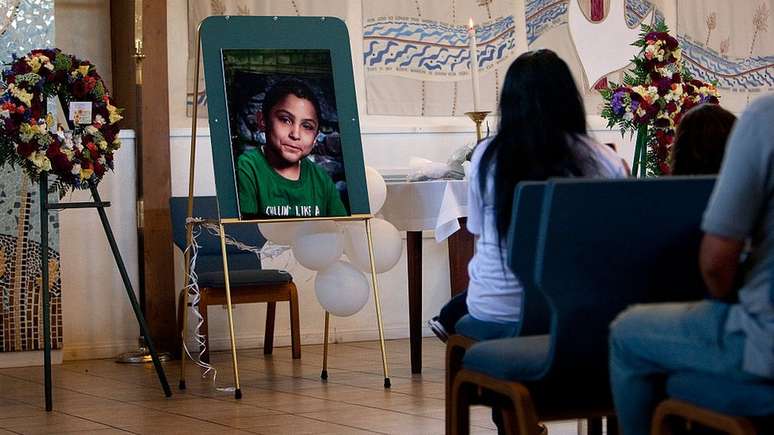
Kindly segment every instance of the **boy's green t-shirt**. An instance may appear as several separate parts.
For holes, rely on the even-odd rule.
[[[240,209],[243,216],[250,215],[261,217],[305,217],[328,216],[346,216],[347,212],[333,181],[326,171],[304,157],[301,161],[300,175],[298,180],[289,180],[278,174],[269,164],[260,150],[248,150],[240,156],[237,163],[237,179]]]

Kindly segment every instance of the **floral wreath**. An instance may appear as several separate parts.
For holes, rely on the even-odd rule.
[[[113,169],[113,153],[120,148],[118,121],[122,119],[121,110],[112,105],[108,92],[94,65],[55,48],[34,50],[22,57],[14,57],[8,68],[3,71],[0,98],[0,165],[20,166],[31,180],[36,181],[43,172],[57,176],[51,188],[62,195],[70,189],[84,189],[97,184],[108,169]],[[58,100],[61,104],[60,115],[69,115],[67,122],[59,122],[47,107]]]
[[[622,85],[611,83],[609,87],[601,91],[605,104],[601,115],[608,120],[608,128],[618,126],[623,134],[627,132],[638,135],[634,159],[634,175],[640,170],[640,176],[670,174],[669,161],[676,128],[685,112],[696,105],[704,103],[719,104],[719,97],[715,84],[694,80],[682,61],[682,51],[677,40],[668,33],[668,29],[662,21],[652,27],[643,24],[640,39],[631,45],[642,47],[639,53],[633,60],[634,66],[633,74],[625,73]]]

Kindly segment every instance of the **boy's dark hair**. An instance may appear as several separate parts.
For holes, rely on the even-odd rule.
[[[724,153],[727,140],[736,118],[732,113],[715,104],[702,104],[689,110],[683,115],[677,128],[671,156],[673,175],[718,174]]]
[[[270,124],[270,113],[272,108],[288,95],[293,95],[299,98],[307,100],[311,102],[315,110],[319,128],[319,122],[321,118],[321,109],[319,99],[312,89],[303,81],[296,79],[284,79],[272,85],[265,95],[262,105],[262,114],[266,123]]]

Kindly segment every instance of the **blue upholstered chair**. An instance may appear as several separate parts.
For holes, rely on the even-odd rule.
[[[264,344],[264,354],[272,354],[273,345],[276,302],[288,300],[290,311],[292,354],[294,359],[300,358],[300,343],[299,314],[297,290],[290,274],[286,271],[262,269],[260,260],[254,253],[242,250],[227,244],[227,250],[232,304],[266,302],[267,306],[266,324]],[[225,284],[219,237],[210,234],[203,228],[197,240],[201,247],[198,251],[195,271],[197,275],[201,298],[198,304],[198,309],[204,320],[201,331],[205,338],[205,353],[201,356],[205,362],[209,360],[209,349],[207,309],[209,305],[226,305]],[[171,197],[170,202],[174,244],[183,251],[186,246],[187,197]],[[247,245],[261,248],[267,240],[262,236],[255,224],[233,224],[225,226],[226,232],[230,237]],[[216,197],[195,197],[193,216],[214,219],[218,217]],[[178,306],[178,328],[182,330],[182,315],[183,303]],[[181,302],[183,294],[181,290],[180,297]]]
[[[668,377],[666,383],[666,393],[669,398],[659,404],[654,413],[651,432],[655,435],[668,435],[672,433],[672,429],[675,424],[697,423],[709,428],[735,435],[774,434],[774,381],[760,383],[735,381],[695,372],[679,372]],[[772,285],[770,295],[774,301],[774,270],[772,270]]]
[[[468,433],[470,399],[477,397],[475,390],[482,389],[511,407],[507,430],[529,435],[538,431],[537,421],[610,415],[613,410],[608,377],[608,325],[617,314],[632,303],[701,299],[705,293],[698,267],[697,254],[701,236],[700,220],[714,183],[714,177],[674,177],[669,179],[625,180],[586,180],[578,179],[550,181],[546,187],[534,266],[534,281],[547,300],[551,313],[549,334],[487,341],[475,344],[468,349],[452,386],[452,433]],[[510,266],[519,277],[531,266],[513,260]]]
[[[524,288],[523,299],[519,329],[519,336],[547,334],[549,329],[550,312],[544,297],[535,287],[533,270],[536,245],[544,192],[545,182],[521,182],[515,189],[510,228],[508,235],[508,245],[514,247],[508,251],[508,265],[519,264],[518,276]],[[451,430],[449,425],[451,421],[451,407],[450,392],[456,373],[462,368],[462,361],[467,349],[476,342],[472,339],[459,335],[454,335],[447,341],[446,370],[446,410],[447,432]]]

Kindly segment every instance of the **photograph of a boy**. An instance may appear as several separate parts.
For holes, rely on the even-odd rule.
[[[221,50],[226,96],[232,164],[242,219],[267,218],[342,216],[349,215],[349,202],[330,49],[296,49],[253,48]],[[330,188],[331,180],[338,194],[337,199]]]
[[[260,112],[255,115],[258,129],[265,143],[247,149],[238,156],[235,167],[240,208],[243,219],[281,217],[344,216],[348,214],[335,183],[327,171],[308,158],[317,144],[321,121],[321,104],[315,92],[303,81],[291,78],[278,81],[265,91]]]

